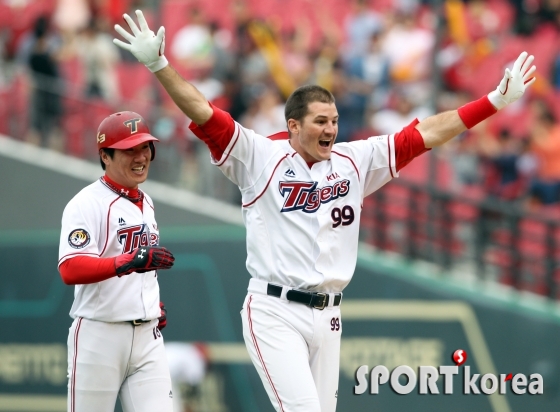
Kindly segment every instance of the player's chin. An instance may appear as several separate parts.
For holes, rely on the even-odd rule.
[[[332,146],[330,145],[327,147],[319,146],[317,151],[316,154],[315,158],[320,161],[328,160],[331,158],[331,154]]]

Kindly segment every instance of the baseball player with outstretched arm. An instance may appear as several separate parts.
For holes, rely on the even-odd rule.
[[[276,411],[329,412],[336,410],[338,386],[340,338],[342,329],[340,310],[343,290],[353,275],[357,258],[359,223],[364,198],[398,175],[399,171],[415,157],[446,142],[520,97],[533,81],[533,57],[522,52],[511,70],[507,70],[497,89],[489,94],[456,110],[441,113],[421,121],[416,120],[399,132],[348,143],[335,144],[338,128],[338,115],[333,95],[322,87],[310,85],[298,88],[287,100],[284,112],[288,131],[267,137],[261,136],[237,123],[225,112],[211,105],[195,87],[180,77],[164,57],[164,27],[160,28],[156,35],[149,29],[142,12],[136,11],[139,26],[127,15],[123,15],[131,33],[118,25],[114,28],[127,42],[115,39],[115,44],[131,52],[153,72],[177,105],[192,121],[191,130],[208,145],[213,163],[241,189],[242,211],[247,231],[247,268],[252,277],[241,313],[246,347]]]
[[[118,112],[104,119],[98,128],[97,139],[101,165],[105,175],[79,192],[67,205],[63,213],[58,265],[63,280],[66,284],[75,285],[75,298],[69,315],[74,319],[68,335],[68,412],[113,412],[119,395],[124,412],[172,411],[172,390],[166,355],[160,330],[166,325],[166,312],[159,298],[157,270],[173,267],[174,257],[166,248],[159,246],[159,233],[151,198],[137,187],[146,180],[150,164],[155,155],[154,142],[158,140],[151,135],[144,119],[135,112]]]

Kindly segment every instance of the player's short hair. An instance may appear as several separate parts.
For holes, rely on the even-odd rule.
[[[105,152],[111,159],[114,157],[115,149],[109,148],[103,148],[101,149],[100,150],[100,156],[99,158],[101,166],[103,170],[106,170],[106,166],[101,157],[101,151]]]
[[[285,105],[285,119],[287,123],[290,118],[298,121],[302,121],[309,111],[309,104],[315,102],[330,103],[335,103],[335,99],[331,92],[321,86],[315,85],[304,85],[295,90],[289,97]]]

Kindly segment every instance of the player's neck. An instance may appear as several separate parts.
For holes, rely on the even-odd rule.
[[[117,189],[118,192],[125,192],[127,193],[127,197],[134,198],[138,197],[138,185],[134,188],[127,187],[119,183],[112,179],[106,174],[103,178],[104,180],[112,186]]]

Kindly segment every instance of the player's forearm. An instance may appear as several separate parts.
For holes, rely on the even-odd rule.
[[[70,285],[89,284],[101,282],[117,275],[115,265],[115,258],[100,258],[89,256],[77,256],[63,262],[59,267],[60,274],[65,284]]]
[[[426,148],[432,148],[442,145],[467,129],[457,110],[440,113],[422,120],[416,127],[422,136]]]
[[[170,64],[160,70],[154,73],[169,95],[184,114],[190,118],[195,124],[200,125],[204,124],[212,115],[213,111],[205,97],[191,84],[182,78]]]

